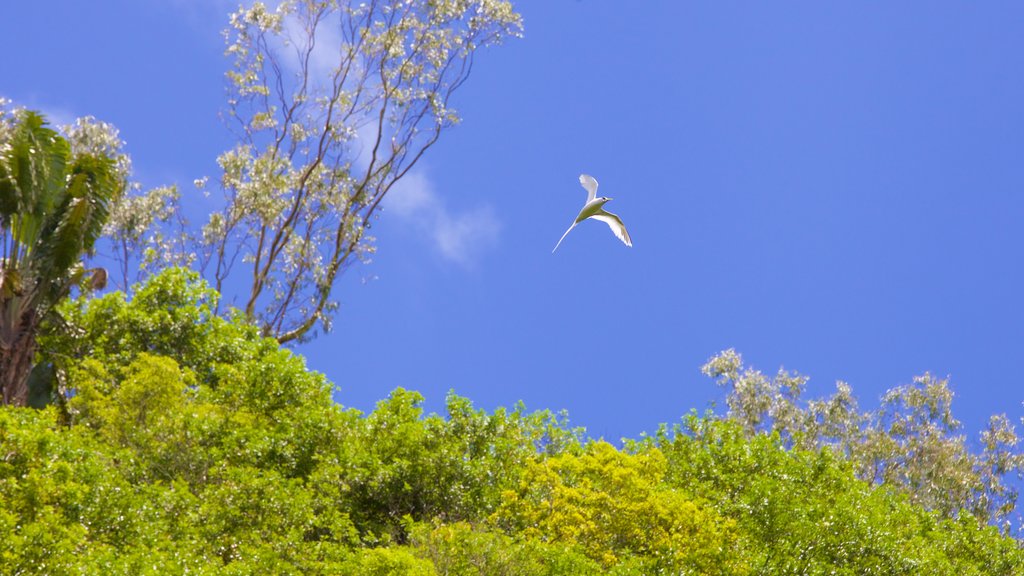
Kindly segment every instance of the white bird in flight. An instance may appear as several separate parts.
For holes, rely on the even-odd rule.
[[[612,199],[607,197],[596,197],[598,183],[596,179],[583,173],[579,178],[581,185],[588,191],[588,197],[584,206],[569,229],[565,232],[552,251],[553,254],[569,232],[581,222],[589,218],[595,219],[606,223],[617,237],[628,247],[632,247],[631,239],[622,221],[618,216],[603,209],[603,205]]]

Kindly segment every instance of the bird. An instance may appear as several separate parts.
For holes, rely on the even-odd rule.
[[[603,209],[604,204],[612,199],[607,197],[596,197],[598,182],[594,177],[582,173],[579,177],[580,183],[588,193],[587,201],[573,223],[560,239],[552,251],[554,253],[571,230],[584,220],[591,218],[601,221],[607,224],[615,235],[628,247],[632,247],[631,239],[620,217]]]

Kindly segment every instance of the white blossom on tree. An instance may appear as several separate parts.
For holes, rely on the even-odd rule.
[[[384,197],[446,130],[460,121],[451,97],[470,75],[475,51],[521,33],[521,20],[508,0],[417,0],[349,2],[333,0],[284,1],[274,10],[258,2],[233,14],[226,35],[232,65],[229,73],[229,122],[238,135],[238,144],[219,157],[224,206],[210,215],[199,240],[201,267],[219,292],[242,285],[246,286],[234,304],[268,334],[283,342],[307,338],[318,325],[327,331],[336,303],[331,292],[340,274],[354,263],[367,259],[374,249],[368,230]]]
[[[107,229],[124,288],[129,283],[132,265],[139,264],[144,273],[171,265],[197,265],[216,290],[267,334],[283,342],[306,340],[319,328],[327,332],[338,304],[332,294],[337,279],[353,264],[366,261],[375,249],[369,229],[385,196],[459,118],[451,98],[469,77],[477,50],[521,34],[521,19],[508,0],[283,0],[274,9],[258,1],[233,13],[224,33],[229,57],[227,121],[238,142],[219,156],[220,178],[196,180],[196,189],[207,195],[223,194],[201,229],[191,228],[184,217],[178,187],[160,187],[141,195],[138,185],[115,206]]]
[[[1008,532],[1018,493],[1014,482],[1024,471],[1024,458],[1014,426],[1005,415],[993,416],[974,451],[961,431],[962,426],[952,413],[953,393],[947,380],[927,374],[914,378],[913,383],[887,390],[877,410],[861,412],[848,384],[839,382],[835,393],[827,399],[803,402],[801,396],[808,378],[781,370],[773,379],[754,369],[743,366],[742,356],[730,348],[709,360],[701,370],[727,390],[728,417],[742,425],[747,434],[776,433],[792,447],[813,450],[829,448],[848,458],[859,477],[872,483],[891,486],[907,493],[912,501],[949,518],[966,511],[982,521],[998,523]]]

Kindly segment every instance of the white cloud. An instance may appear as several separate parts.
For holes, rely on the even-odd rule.
[[[384,207],[387,213],[412,224],[416,233],[429,239],[435,249],[446,259],[461,265],[470,266],[480,258],[483,252],[495,245],[501,230],[501,223],[491,206],[481,206],[468,211],[452,212],[436,193],[432,183],[421,169],[409,173],[393,187],[386,197]]]
[[[453,215],[446,212],[439,213],[434,236],[442,256],[467,266],[479,258],[480,253],[496,243],[500,229],[500,223],[491,207],[486,206],[463,213]]]
[[[388,194],[386,202],[386,208],[402,218],[409,218],[414,217],[416,213],[423,210],[436,200],[432,186],[422,171],[408,173],[403,179],[399,180]]]

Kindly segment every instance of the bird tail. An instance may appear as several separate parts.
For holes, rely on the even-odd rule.
[[[560,239],[552,251],[552,254],[556,253],[555,252],[569,232],[575,227],[576,223],[573,224],[573,225],[569,227]]]

